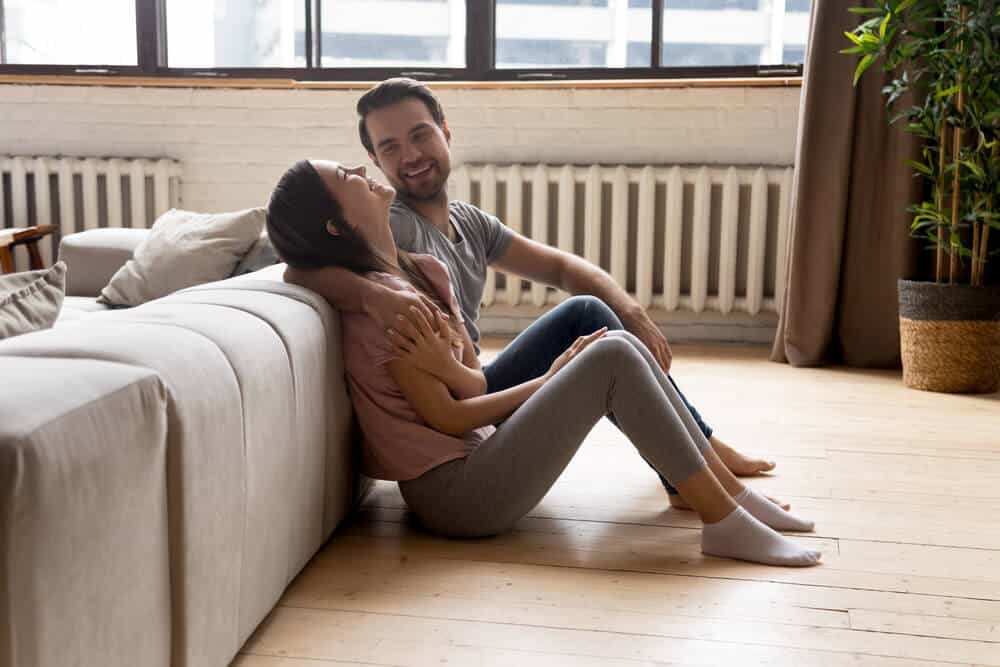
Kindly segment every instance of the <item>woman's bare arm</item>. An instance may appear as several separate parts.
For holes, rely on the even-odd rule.
[[[430,427],[443,433],[456,436],[462,435],[476,428],[497,423],[508,417],[544,384],[544,376],[503,391],[462,399],[454,397],[448,387],[441,380],[403,360],[388,361],[387,368],[404,395],[417,412]]]
[[[397,321],[398,326],[389,330],[388,336],[394,352],[400,358],[444,383],[455,398],[462,399],[475,397],[487,393],[487,383],[468,333],[464,326],[457,327],[462,338],[462,359],[456,359],[453,353],[449,326],[440,316],[429,322],[419,313],[413,313],[411,319],[418,323],[414,326],[408,321]]]
[[[437,378],[404,360],[396,359],[388,362],[387,368],[405,397],[427,424],[436,430],[451,435],[462,435],[476,428],[497,423],[508,417],[537,391],[556,373],[590,345],[608,332],[605,327],[590,335],[578,338],[552,365],[544,375],[506,390],[465,399],[454,398],[447,386]]]

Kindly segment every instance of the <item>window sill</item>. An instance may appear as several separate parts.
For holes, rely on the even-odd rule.
[[[204,79],[189,77],[168,77],[17,75],[0,75],[0,84],[94,86],[156,87],[177,88],[245,88],[308,90],[364,90],[378,82],[348,81],[337,82],[325,81],[297,81],[289,79]],[[428,86],[437,89],[543,89],[547,90],[564,89],[687,88],[801,87],[802,77],[748,77],[742,78],[579,80],[541,81],[428,81]]]

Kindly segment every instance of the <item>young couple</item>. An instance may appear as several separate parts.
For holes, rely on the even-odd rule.
[[[367,476],[398,482],[407,503],[427,528],[442,535],[468,537],[493,535],[508,530],[538,503],[568,464],[595,422],[609,416],[660,476],[674,506],[693,508],[703,520],[702,551],[707,554],[782,566],[811,566],[821,557],[776,531],[812,531],[813,524],[742,484],[737,477],[769,470],[774,464],[747,458],[718,440],[667,374],[672,356],[666,340],[644,311],[603,271],[572,255],[528,240],[474,206],[447,199],[451,137],[441,106],[427,87],[410,79],[390,79],[367,92],[358,103],[360,137],[367,151],[393,187],[385,187],[367,178],[363,167],[350,168],[328,161],[299,161],[283,175],[268,205],[268,233],[277,253],[288,264],[285,279],[317,291],[341,311],[349,388],[363,434],[362,465]],[[479,363],[477,318],[487,265],[577,294],[538,320],[484,369]]]

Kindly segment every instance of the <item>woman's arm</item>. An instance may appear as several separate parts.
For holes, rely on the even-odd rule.
[[[397,356],[444,383],[454,397],[460,399],[476,397],[486,393],[487,383],[468,333],[464,326],[458,326],[462,340],[462,360],[456,359],[452,352],[449,326],[437,313],[433,322],[428,322],[420,312],[411,314],[411,320],[417,322],[414,327],[410,321],[398,321],[399,328],[391,328],[387,334]]]
[[[494,424],[508,417],[547,382],[551,377],[591,344],[605,335],[608,329],[604,328],[588,336],[578,338],[552,365],[545,375],[506,390],[465,399],[454,398],[444,383],[432,375],[401,359],[396,359],[387,363],[388,370],[406,398],[426,423],[436,430],[451,435],[462,435],[476,428]]]
[[[463,348],[461,361],[456,360],[450,364],[443,374],[439,377],[448,387],[454,396],[459,399],[468,399],[486,394],[488,386],[478,358],[471,340],[463,324],[460,328],[463,339]],[[441,322],[440,327],[447,327],[445,323]]]
[[[547,375],[503,391],[462,399],[456,398],[441,380],[402,359],[396,359],[387,363],[387,368],[404,395],[417,412],[430,427],[440,432],[455,436],[460,436],[476,428],[497,423],[508,417],[544,384]]]

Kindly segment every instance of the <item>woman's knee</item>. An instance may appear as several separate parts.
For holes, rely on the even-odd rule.
[[[634,342],[628,338],[632,335],[622,331],[612,331],[596,341],[591,346],[594,352],[593,356],[612,365],[612,369],[620,364],[629,364],[637,361],[642,362],[642,357]]]
[[[619,330],[623,327],[615,312],[599,298],[589,295],[580,295],[571,297],[564,302],[563,306],[572,310],[579,323],[581,332],[588,333],[607,326],[609,330]]]
[[[614,331],[609,331],[606,337],[611,338],[618,338],[628,342],[631,346],[642,345],[641,341],[633,334],[625,330],[612,330]]]
[[[625,330],[618,330],[614,331],[609,331],[606,337],[609,338],[617,338],[627,343],[640,353],[648,351],[644,343],[637,337],[633,334]]]

